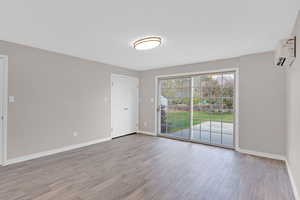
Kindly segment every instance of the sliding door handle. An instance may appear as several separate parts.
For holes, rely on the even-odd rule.
[[[128,108],[124,108],[124,110],[128,110]]]

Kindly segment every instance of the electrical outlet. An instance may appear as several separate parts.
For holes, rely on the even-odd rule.
[[[74,133],[73,131],[73,136],[76,137],[77,137],[78,133],[75,131]]]
[[[142,123],[144,124],[144,127],[147,127],[147,122]]]

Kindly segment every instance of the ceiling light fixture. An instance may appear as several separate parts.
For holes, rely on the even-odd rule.
[[[147,38],[140,39],[133,42],[133,47],[137,50],[145,50],[152,49],[159,46],[161,43],[161,38],[159,37],[145,37]]]

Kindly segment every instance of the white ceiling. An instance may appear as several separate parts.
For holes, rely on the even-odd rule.
[[[2,0],[0,14],[0,39],[32,46],[57,52],[137,70],[143,70],[175,65],[199,62],[242,55],[271,50],[276,46],[278,40],[288,36],[292,29],[300,4],[299,0],[193,0],[187,1],[179,0],[59,0]],[[164,41],[161,47],[147,51],[137,51],[130,47],[130,42],[144,36],[162,36]]]

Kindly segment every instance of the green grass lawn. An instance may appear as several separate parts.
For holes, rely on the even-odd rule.
[[[168,132],[171,133],[182,129],[189,128],[189,124],[190,112],[186,112],[182,111],[184,112],[168,112],[167,115],[167,123],[169,124],[168,128]],[[213,121],[222,121],[230,123],[230,122],[233,123],[234,117],[233,113],[218,113],[198,112],[193,112],[193,125],[196,125],[206,121],[212,120]]]

